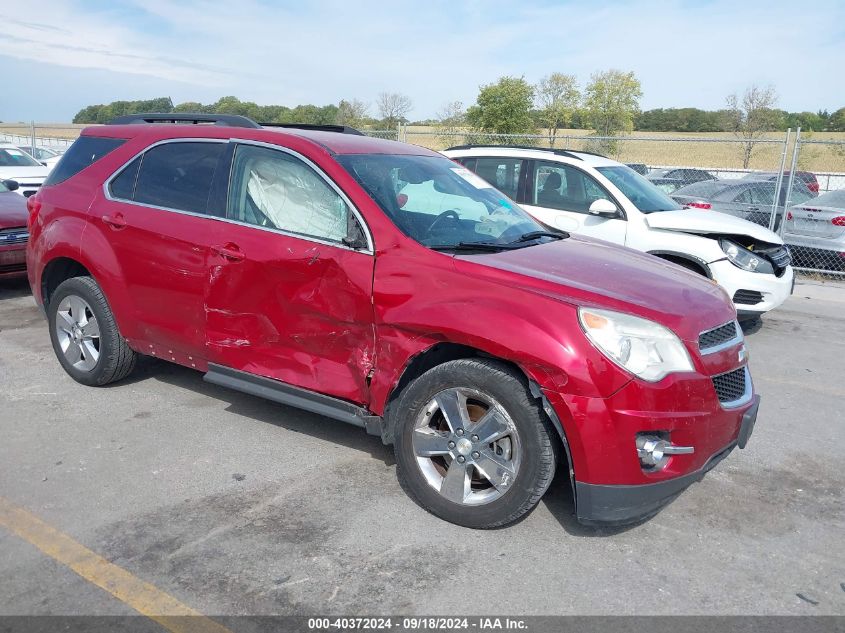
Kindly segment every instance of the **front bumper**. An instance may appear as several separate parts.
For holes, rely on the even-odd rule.
[[[762,301],[753,305],[743,304],[736,304],[737,311],[746,314],[762,314],[780,306],[791,295],[794,277],[794,273],[791,266],[787,267],[782,276],[778,277],[772,274],[755,273],[742,270],[726,260],[721,260],[709,264],[713,279],[719,283],[732,299],[737,291],[743,290],[759,292],[762,296]]]
[[[755,396],[750,407],[743,414],[737,439],[711,456],[701,468],[685,475],[655,483],[635,485],[617,485],[593,484],[575,481],[576,513],[579,522],[589,525],[624,525],[642,520],[653,515],[683,492],[686,488],[700,480],[729,454],[737,446],[744,449],[753,430],[757,415],[760,400],[759,396]]]

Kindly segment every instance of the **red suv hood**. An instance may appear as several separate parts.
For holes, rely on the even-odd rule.
[[[14,192],[2,192],[0,195],[0,229],[27,226],[27,215],[26,198],[19,194]]]
[[[696,342],[700,332],[734,319],[736,314],[732,303],[720,286],[704,277],[650,255],[602,241],[573,236],[556,242],[516,250],[459,257],[463,261],[487,266],[520,275],[507,282],[533,289],[575,305],[587,305],[630,313],[650,319],[669,327],[683,338]]]

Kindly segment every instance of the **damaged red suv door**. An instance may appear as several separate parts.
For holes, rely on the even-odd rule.
[[[293,151],[234,140],[219,171],[228,221],[222,224],[219,243],[213,250],[206,303],[207,361],[327,394],[360,404],[368,404],[367,377],[371,370],[374,341],[372,294],[374,260],[371,242],[348,199],[314,163]],[[362,243],[348,245],[349,226],[355,226]]]

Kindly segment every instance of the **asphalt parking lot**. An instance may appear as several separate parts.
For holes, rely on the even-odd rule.
[[[560,477],[535,512],[516,526],[494,531],[473,531],[443,522],[414,505],[397,483],[392,451],[359,429],[204,383],[197,372],[147,358],[127,381],[101,390],[81,387],[64,374],[53,355],[46,328],[24,282],[0,282],[0,498],[29,512],[111,562],[203,614],[525,614],[845,614],[845,404],[845,288],[802,282],[789,302],[747,333],[754,381],[764,400],[753,439],[653,519],[626,529],[587,529],[574,522],[570,487]],[[0,526],[0,614],[127,614],[132,609],[18,536]]]

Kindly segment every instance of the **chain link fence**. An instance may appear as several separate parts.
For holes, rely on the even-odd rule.
[[[791,167],[785,178],[787,192],[802,188],[803,181],[815,177],[818,181],[817,194],[785,209],[785,219],[779,223],[778,230],[792,253],[794,268],[821,277],[845,279],[845,173],[816,174],[806,168],[821,156],[831,156],[845,166],[845,140],[830,140],[802,139],[799,132],[793,153]]]
[[[364,129],[368,136],[411,143],[438,151],[460,145],[509,145],[596,153],[628,164],[680,203],[695,208],[722,212],[755,222],[778,232],[789,246],[797,269],[820,277],[845,279],[845,140],[817,139],[799,132],[773,133],[762,138],[748,139],[668,135],[631,135],[615,137],[594,136],[585,130],[512,135],[492,134],[457,128],[401,125],[391,130]],[[25,149],[41,147],[61,152],[69,146],[86,126],[70,124],[0,124],[0,142],[15,144]]]

